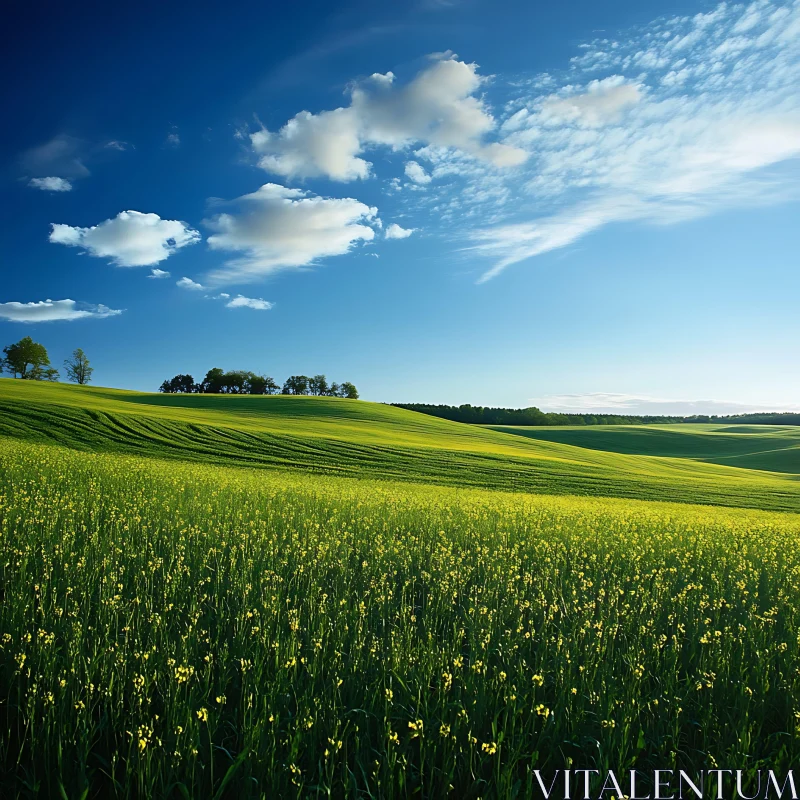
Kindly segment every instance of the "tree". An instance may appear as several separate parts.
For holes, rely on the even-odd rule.
[[[3,366],[16,377],[23,379],[41,380],[58,381],[58,371],[50,366],[50,361],[45,347],[39,343],[35,342],[29,337],[25,337],[18,342],[3,348],[4,357]]]
[[[239,370],[237,371],[230,371],[223,374],[222,381],[222,386],[221,390],[225,393],[236,394],[246,393],[249,376],[253,373],[249,373]]]
[[[158,390],[165,393],[193,393],[199,390],[192,376],[188,374],[179,374],[169,380],[164,381]]]
[[[359,395],[357,390],[355,386],[350,382],[343,382],[340,386],[340,392],[339,396],[349,399],[358,399]]]
[[[316,375],[309,379],[308,386],[309,393],[318,396],[327,395],[329,391],[327,380],[325,375],[319,374],[321,375]]]
[[[68,379],[80,385],[84,385],[90,382],[93,371],[89,361],[84,352],[80,347],[73,351],[72,356],[64,361],[64,365]]]
[[[282,394],[297,395],[303,395],[308,394],[309,377],[302,375],[290,376],[286,381],[282,389]]]
[[[334,381],[329,387],[327,392],[328,396],[335,397],[340,397],[340,385]]]
[[[272,378],[268,376],[258,375],[251,372],[246,374],[248,375],[246,390],[249,394],[274,394],[280,389]]]
[[[214,368],[208,371],[200,386],[199,392],[207,393],[222,393],[225,373],[219,368]]]

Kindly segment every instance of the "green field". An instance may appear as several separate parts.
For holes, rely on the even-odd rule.
[[[800,477],[776,466],[774,472],[730,467],[686,457],[686,453],[623,452],[527,437],[527,430],[557,432],[563,429],[512,429],[523,436],[452,422],[385,405],[331,398],[151,394],[0,379],[0,435],[38,442],[54,442],[77,449],[234,465],[313,471],[333,475],[541,493],[622,497],[794,511],[800,510]],[[787,450],[783,461],[800,460],[800,450]]]
[[[708,424],[675,424],[671,425],[639,425],[534,427],[492,426],[493,430],[522,436],[535,440],[566,444],[594,450],[633,455],[647,455],[674,458],[687,458],[695,461],[790,474],[800,474],[800,426]]]
[[[797,474],[717,465],[713,429],[685,433],[709,439],[660,455],[623,453],[460,425],[381,405],[324,398],[168,396],[0,380],[0,797],[123,798],[538,797],[534,770],[576,769],[788,769],[800,756],[800,517]],[[792,439],[793,433],[749,431],[738,435]],[[644,448],[640,428],[628,446]]]

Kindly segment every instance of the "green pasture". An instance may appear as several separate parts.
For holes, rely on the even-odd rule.
[[[553,441],[452,422],[381,404],[320,397],[188,395],[163,395],[5,379],[0,379],[0,435],[28,441],[56,443],[79,450],[147,456],[217,464],[311,471],[331,475],[552,494],[611,496],[793,511],[800,509],[800,477],[785,470],[765,471],[722,465],[677,454],[619,453],[569,442]],[[749,434],[727,437],[741,442]]]
[[[701,462],[790,474],[800,474],[800,426],[708,424],[673,424],[667,425],[561,426],[549,427],[492,426],[492,430],[521,436],[538,441],[564,444],[600,451],[632,455],[641,455],[689,459]]]

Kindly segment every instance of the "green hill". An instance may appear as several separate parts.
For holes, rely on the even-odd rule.
[[[685,458],[710,463],[790,474],[800,474],[800,427],[772,425],[734,425],[718,424],[694,424],[610,426],[517,427],[513,426],[492,426],[493,430],[513,434],[540,441],[566,444],[594,450],[625,454]]]
[[[788,470],[758,471],[693,458],[690,442],[681,451],[678,431],[674,452],[654,454],[633,443],[627,454],[576,442],[541,439],[452,422],[385,405],[332,398],[194,395],[167,395],[0,379],[0,436],[58,444],[76,449],[231,465],[311,471],[337,475],[553,494],[611,496],[800,511],[800,479]],[[727,437],[744,441],[748,433]]]

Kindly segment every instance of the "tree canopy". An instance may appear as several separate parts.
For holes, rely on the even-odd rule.
[[[50,366],[50,361],[46,348],[41,344],[33,341],[31,336],[23,337],[19,342],[7,346],[3,349],[4,357],[0,363],[0,369],[4,369],[11,373],[16,378],[35,380],[58,381],[58,371]]]
[[[91,376],[94,370],[84,352],[81,348],[77,348],[73,352],[70,358],[64,361],[64,366],[69,380],[80,385],[85,385],[91,380]]]
[[[220,368],[211,368],[198,384],[190,374],[179,374],[161,384],[159,391],[166,393],[254,394],[265,395],[277,394],[329,396],[358,399],[357,388],[350,382],[328,384],[326,376],[321,374],[310,377],[303,375],[294,375],[287,378],[282,387],[271,377],[241,370],[224,371]]]

